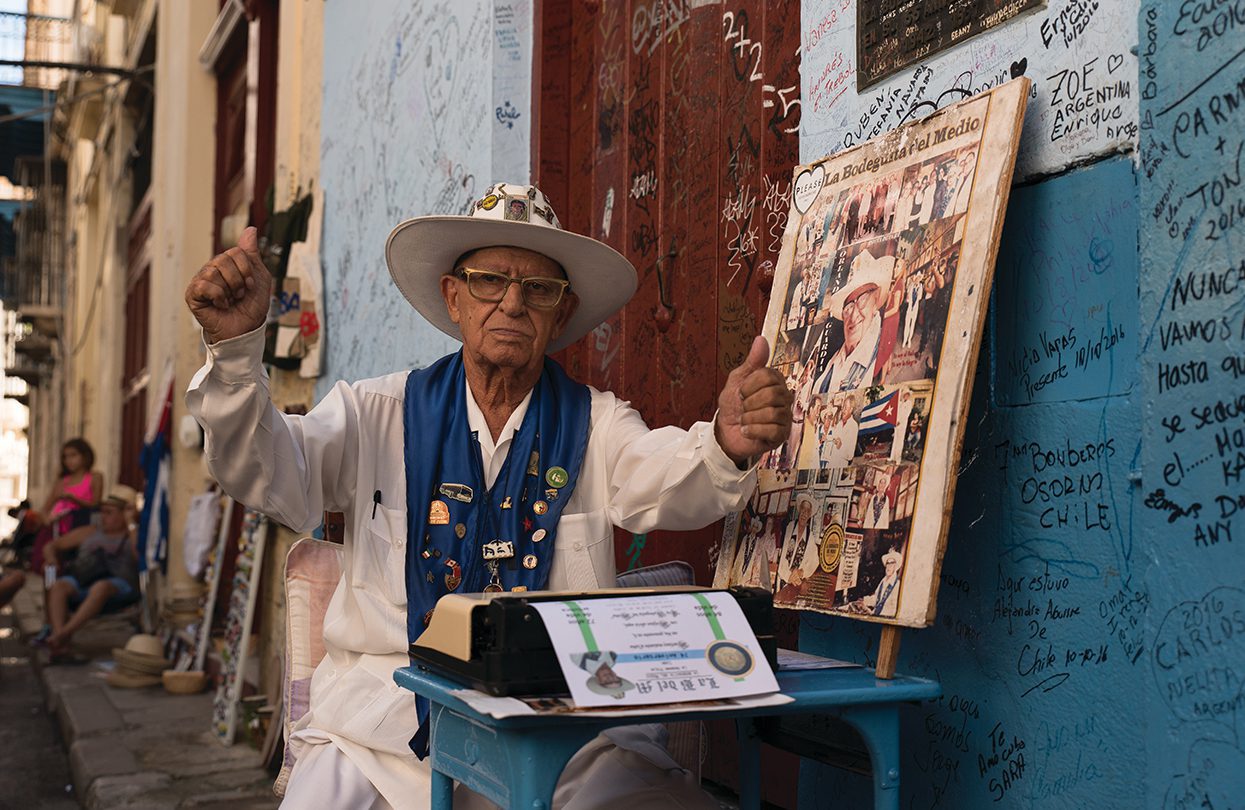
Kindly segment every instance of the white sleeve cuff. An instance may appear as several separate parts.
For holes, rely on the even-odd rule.
[[[250,332],[212,344],[204,343],[207,352],[206,367],[214,377],[222,381],[234,383],[253,382],[258,374],[263,372],[262,363],[265,340],[265,327],[261,325]]]

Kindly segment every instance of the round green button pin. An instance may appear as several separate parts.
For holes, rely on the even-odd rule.
[[[554,488],[560,488],[567,484],[569,476],[566,470],[559,466],[555,466],[548,469],[546,475],[546,480],[549,485]]]

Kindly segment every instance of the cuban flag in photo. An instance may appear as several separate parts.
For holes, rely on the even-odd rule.
[[[862,409],[858,431],[858,435],[866,435],[895,428],[897,424],[897,418],[898,404],[897,391],[892,391],[891,393],[869,404]]]

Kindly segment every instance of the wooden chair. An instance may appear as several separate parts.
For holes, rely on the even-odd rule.
[[[286,608],[286,645],[282,723],[285,743],[282,766],[273,788],[276,795],[283,796],[295,761],[288,742],[293,727],[309,710],[311,676],[325,654],[323,638],[323,623],[328,604],[341,577],[343,547],[339,544],[308,538],[297,540],[287,554],[285,580]]]

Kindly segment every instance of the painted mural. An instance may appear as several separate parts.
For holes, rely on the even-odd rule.
[[[1019,16],[978,35],[956,40],[957,44],[858,93],[857,13],[855,0],[807,0],[802,3],[802,55],[806,68],[801,73],[802,122],[800,159],[805,162],[865,141],[902,124],[1022,75],[1034,81],[1017,173],[1019,179],[1058,171],[1083,158],[1114,149],[1128,149],[1136,142],[1138,98],[1137,56],[1131,51],[1137,40],[1136,4],[1127,0],[1049,0],[1044,8]],[[1003,4],[1003,10],[1028,4],[1014,2]],[[905,36],[902,42],[914,48],[916,39]]]
[[[484,188],[496,181],[528,182],[530,175],[530,109],[532,10],[529,2],[449,2],[382,0],[367,3],[365,12],[348,0],[325,2],[322,181],[326,211],[323,244],[326,319],[334,326],[323,350],[326,366],[318,392],[322,396],[335,379],[353,380],[427,364],[459,346],[423,321],[394,289],[383,258],[384,242],[394,224],[412,216],[436,213],[465,213]]]

